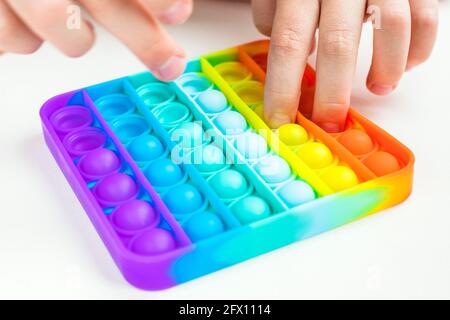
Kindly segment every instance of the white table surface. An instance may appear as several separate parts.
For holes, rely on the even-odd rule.
[[[166,299],[213,298],[234,299],[249,298],[450,298],[450,145],[448,132],[450,123],[450,84],[448,78],[450,71],[450,2],[443,1],[439,39],[431,61],[405,76],[398,90],[391,96],[382,98],[373,96],[365,89],[364,80],[369,65],[371,36],[369,25],[364,31],[353,98],[354,107],[413,149],[417,158],[414,192],[405,203],[363,220],[281,249],[171,289],[160,292],[146,292],[135,289],[125,282],[43,141],[38,113],[41,104],[50,97],[73,89],[141,71],[144,67],[110,35],[100,30],[95,48],[83,58],[74,60],[64,57],[47,45],[32,57],[6,56],[0,58],[0,144],[2,148],[0,160],[0,197],[1,201],[0,226],[0,298],[101,298]],[[170,32],[187,50],[191,57],[260,38],[253,26],[248,4],[219,1],[198,1],[193,19],[183,26],[170,28]]]

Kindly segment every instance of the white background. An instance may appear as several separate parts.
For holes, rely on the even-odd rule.
[[[0,58],[0,200],[0,298],[140,298],[144,299],[207,298],[450,298],[450,134],[450,61],[450,2],[443,1],[439,39],[431,61],[405,76],[398,90],[392,96],[381,98],[370,95],[364,85],[370,59],[371,30],[369,25],[364,31],[353,98],[353,106],[410,147],[417,157],[414,193],[405,203],[363,220],[346,226],[162,292],[143,292],[128,285],[122,277],[45,145],[42,137],[38,110],[46,99],[63,92],[141,71],[143,66],[110,35],[100,30],[95,48],[85,57],[75,60],[64,57],[47,45],[31,57],[7,56]],[[170,28],[170,32],[187,50],[192,57],[260,38],[252,24],[249,4],[215,1],[198,1],[194,17],[184,26]]]

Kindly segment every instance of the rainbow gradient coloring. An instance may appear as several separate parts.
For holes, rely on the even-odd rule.
[[[315,85],[315,73],[311,67],[307,67],[302,83],[302,94],[296,123],[271,130],[262,119],[264,87],[269,41],[258,41],[204,56],[190,62],[184,74],[172,83],[162,83],[148,72],[114,80],[56,96],[45,103],[40,112],[45,139],[49,148],[117,265],[128,282],[141,289],[156,290],[168,288],[348,223],[400,203],[408,197],[412,189],[414,156],[407,148],[383,130],[352,109],[349,113],[344,133],[329,134],[310,121]]]

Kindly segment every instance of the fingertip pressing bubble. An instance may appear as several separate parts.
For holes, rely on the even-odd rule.
[[[361,155],[366,154],[372,151],[374,147],[373,141],[368,134],[361,130],[355,129],[351,129],[346,131],[340,136],[339,135],[338,141],[344,146],[351,152],[356,155]]]
[[[317,142],[311,142],[304,145],[299,149],[298,154],[301,159],[312,169],[321,169],[326,167],[332,164],[334,159],[332,154],[329,148],[325,145],[321,143]]]
[[[237,135],[242,133],[247,130],[247,123],[244,117],[239,113],[235,111],[226,111],[218,115],[214,121],[219,130],[224,134],[229,135]]]
[[[209,212],[204,212],[195,215],[190,218],[183,226],[186,233],[191,240],[195,242],[208,238],[212,237],[225,231],[224,225],[222,221],[216,214]]]
[[[121,166],[121,162],[116,154],[112,151],[104,148],[100,148],[90,152],[85,157],[80,160],[79,165],[80,171],[85,175],[89,177],[96,178],[102,177],[106,175],[110,174],[118,170]]]
[[[232,211],[235,216],[241,224],[246,225],[266,218],[271,215],[271,210],[269,206],[265,200],[257,196],[252,196],[246,197],[239,200],[232,206]]]
[[[357,176],[353,170],[345,166],[335,166],[326,171],[321,177],[333,190],[337,192],[345,190],[357,185],[359,181]]]
[[[170,251],[176,249],[176,244],[175,240],[170,232],[164,229],[159,228],[155,228],[144,231],[135,238],[131,243],[131,249],[134,253],[142,255],[153,255],[162,254]]]
[[[401,169],[401,167],[397,159],[391,154],[383,151],[379,151],[370,155],[363,161],[366,166],[374,173],[378,176],[382,176],[390,174],[397,171]]]
[[[145,175],[151,184],[156,187],[167,187],[172,186],[182,181],[184,177],[184,174],[181,168],[170,160],[168,159],[159,159],[149,164],[145,171]]]
[[[247,132],[241,135],[236,138],[235,145],[239,152],[247,159],[256,159],[262,157],[268,153],[268,149],[267,142],[262,136],[256,133],[252,132]]]
[[[278,184],[283,182],[287,180],[291,177],[292,173],[289,164],[282,158],[278,156],[274,155],[269,156],[262,159],[256,164],[255,169],[258,174],[269,184]]]
[[[225,199],[231,199],[238,198],[246,194],[249,188],[249,185],[245,177],[240,172],[233,169],[228,169],[218,173],[210,179],[210,184],[219,196],[220,198]]]
[[[128,200],[129,200],[138,194],[138,187],[133,178],[128,175],[121,173],[117,173],[112,175],[108,176],[99,182],[96,186],[96,191],[95,192],[98,198],[103,201],[109,203],[117,203]]]
[[[198,96],[197,101],[202,110],[209,114],[218,113],[223,111],[228,108],[228,103],[226,98],[224,94],[217,90],[209,90],[202,93]]]
[[[198,189],[193,186],[189,184],[182,184],[170,189],[164,196],[163,199],[169,210],[175,214],[185,214],[192,213],[202,208],[204,200]]]
[[[278,134],[281,141],[290,147],[299,146],[307,142],[309,138],[307,131],[301,126],[297,124],[285,124],[280,127],[277,131]]]
[[[126,232],[134,232],[139,231],[152,226],[157,222],[157,218],[158,216],[154,209],[148,202],[141,200],[132,200],[123,204],[113,211],[111,218],[113,223],[115,227]]]
[[[278,192],[279,195],[282,200],[288,207],[292,208],[314,200],[316,197],[315,193],[311,186],[305,182],[297,180],[290,182],[283,186]]]

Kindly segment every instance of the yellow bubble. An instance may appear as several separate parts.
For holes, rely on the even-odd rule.
[[[321,143],[317,142],[312,142],[306,144],[299,149],[298,154],[301,159],[312,169],[321,169],[327,167],[333,163],[333,156],[329,148],[325,145]]]
[[[298,146],[307,142],[309,138],[307,131],[301,126],[297,124],[285,124],[278,129],[278,133],[280,140],[284,143],[289,146]]]
[[[358,178],[354,172],[354,171],[347,167],[343,166],[338,166],[331,168],[325,172],[322,176],[322,178],[334,191],[338,192],[355,186],[359,183]]]

